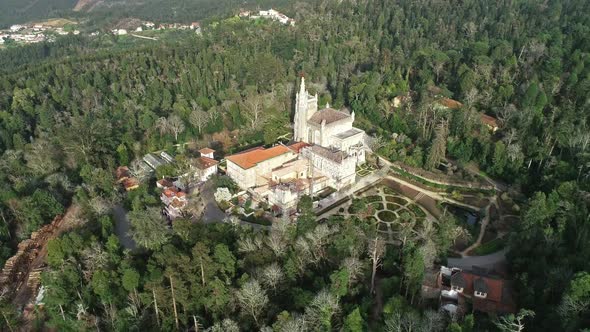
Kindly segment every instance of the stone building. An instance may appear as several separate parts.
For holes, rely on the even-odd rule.
[[[296,101],[294,121],[294,141],[309,143],[311,146],[302,149],[301,155],[310,160],[315,167],[330,178],[330,186],[339,189],[353,183],[355,179],[356,166],[365,163],[364,131],[354,127],[355,113],[347,110],[336,110],[327,105],[324,109],[318,110],[318,96],[309,94],[305,85],[305,80],[302,76],[299,91],[296,96]]]
[[[294,123],[294,142],[288,145],[277,145],[271,148],[259,147],[226,157],[227,163],[227,173],[238,185],[241,189],[246,190],[259,202],[265,202],[284,211],[294,208],[302,195],[314,195],[329,187],[339,190],[353,184],[356,178],[356,166],[365,163],[364,131],[352,126],[356,115],[345,110],[338,110],[328,107],[318,110],[318,96],[309,94],[305,86],[305,81],[303,77],[296,98],[296,109]]]

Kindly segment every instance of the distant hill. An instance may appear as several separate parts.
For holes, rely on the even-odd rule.
[[[194,20],[198,20],[213,16],[226,14],[230,11],[234,11],[241,7],[254,8],[259,7],[263,8],[273,6],[285,6],[297,2],[292,0],[253,0],[249,1],[239,0],[78,0],[73,11],[90,13],[96,16],[107,14],[118,15],[122,15],[160,21],[188,22]]]
[[[242,7],[252,8],[282,7],[292,4],[297,1],[289,0],[252,0],[248,1],[240,0],[0,0],[0,27],[6,27],[12,24],[47,18],[72,15],[77,16],[89,16],[95,24],[99,25],[105,21],[114,21],[123,17],[137,17],[142,19],[169,22],[189,22],[219,15],[225,15]]]
[[[48,18],[60,16],[65,12],[69,12],[74,7],[78,0],[0,0],[0,28],[8,26],[12,24],[28,22],[28,21]]]

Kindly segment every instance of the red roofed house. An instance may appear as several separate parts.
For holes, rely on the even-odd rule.
[[[262,148],[236,154],[226,157],[227,163],[227,174],[237,183],[239,187],[245,190],[252,187],[263,184],[261,179],[257,179],[257,174],[265,174],[270,172],[275,168],[279,167],[288,161],[292,160],[297,158],[297,154],[291,149],[283,145],[278,145],[268,149]]]
[[[219,162],[214,159],[214,152],[216,151],[209,148],[205,148],[200,150],[199,149],[200,157],[194,160],[194,166],[197,170],[197,178],[201,181],[205,181],[218,172],[218,166]]]
[[[186,194],[175,187],[165,188],[161,196],[161,200],[166,206],[164,211],[168,216],[172,220],[182,216],[182,211],[186,206],[188,204]]]
[[[132,177],[130,178],[128,178],[123,181],[123,185],[126,191],[130,191],[139,188],[139,181],[136,179]]]
[[[486,125],[492,132],[496,132],[498,129],[499,128],[497,120],[495,118],[485,114],[481,114],[481,119],[482,123]]]
[[[115,174],[117,181],[117,183],[121,183],[123,182],[131,176],[129,168],[126,166],[121,166],[117,168]]]
[[[139,188],[139,181],[131,175],[129,168],[126,166],[122,166],[118,167],[115,173],[116,179],[117,179],[117,183],[122,184],[125,190],[128,191],[134,190],[138,188]]]
[[[473,310],[488,313],[499,314],[512,313],[516,312],[516,306],[512,294],[511,283],[498,276],[494,275],[483,269],[473,267],[472,271],[463,270],[456,268],[450,269],[445,267],[441,267],[441,276],[439,279],[441,290],[441,303],[443,306],[448,305],[453,302],[461,308],[464,313],[466,303],[471,303]]]
[[[227,161],[227,173],[242,189],[248,190],[255,202],[267,202],[271,206],[276,206],[275,211],[288,212],[295,208],[299,199],[302,194],[309,194],[312,189],[315,194],[328,186],[328,178],[321,172],[312,166],[308,159],[298,158],[300,150],[311,145],[304,142],[298,142],[288,146],[280,145],[267,149],[261,148],[226,157]]]
[[[458,110],[462,108],[463,104],[458,101],[448,98],[441,98],[436,101],[436,107],[453,110]],[[480,122],[488,127],[492,132],[496,132],[499,127],[496,119],[490,116],[480,112]]]
[[[162,189],[167,189],[174,186],[173,182],[169,181],[171,180],[164,179],[160,179],[162,180],[158,180],[156,183],[157,188]]]

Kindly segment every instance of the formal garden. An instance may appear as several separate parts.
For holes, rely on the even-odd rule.
[[[357,216],[374,224],[380,234],[391,244],[398,244],[403,232],[408,231],[414,234],[419,233],[423,227],[427,218],[431,221],[437,220],[427,212],[414,201],[410,198],[404,196],[387,186],[383,185],[377,185],[362,193],[355,199],[346,202],[330,211],[322,216],[335,215],[346,217],[353,216]]]

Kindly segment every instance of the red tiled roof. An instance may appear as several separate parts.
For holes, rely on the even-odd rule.
[[[123,181],[123,185],[127,191],[135,189],[139,186],[139,182],[137,179],[133,178],[128,178]]]
[[[459,109],[464,105],[458,101],[448,98],[442,98],[438,100],[438,102],[439,104],[450,109],[455,110]]]
[[[206,157],[199,157],[194,160],[195,166],[196,167],[201,170],[204,170],[214,166],[218,164],[219,162],[213,159]]]
[[[198,151],[202,154],[207,154],[214,153],[215,151],[215,150],[208,148],[204,148]]]
[[[287,153],[292,152],[292,150],[283,145],[278,145],[268,149],[260,148],[254,149],[250,151],[237,154],[226,157],[226,159],[234,163],[244,169],[248,169],[253,167],[259,163],[276,157]]]
[[[302,148],[306,147],[311,146],[311,144],[304,142],[295,142],[288,146],[291,149],[297,153],[299,153]]]
[[[479,279],[479,280],[484,282],[487,287],[487,295],[486,300],[488,300],[496,302],[500,302],[502,299],[502,292],[504,281],[501,279],[490,278],[473,274],[468,272],[460,272],[461,275],[466,282],[466,286],[463,293],[470,295],[474,293],[474,282]]]
[[[121,166],[116,169],[116,178],[119,180],[121,180],[125,178],[130,176],[130,172],[128,167],[126,166]]]
[[[183,208],[185,207],[187,203],[186,201],[182,201],[178,199],[174,198],[171,202],[170,205],[171,205],[176,208]]]
[[[158,180],[157,182],[160,186],[165,187],[172,187],[174,184],[170,181],[166,179],[160,179],[162,180]]]
[[[166,189],[163,192],[164,195],[170,198],[176,196],[176,194],[180,191],[177,188],[173,187]]]
[[[498,126],[497,119],[488,115],[482,113],[481,116],[481,122],[491,127],[492,128],[497,128]]]

